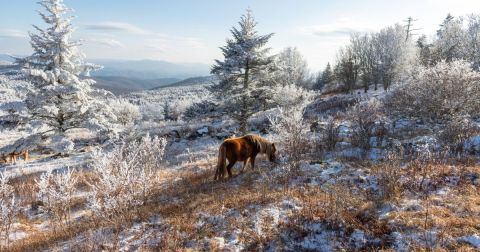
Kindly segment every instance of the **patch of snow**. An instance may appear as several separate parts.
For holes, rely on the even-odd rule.
[[[7,165],[3,167],[0,167],[0,171],[5,171],[6,175],[13,178],[25,175],[37,173],[62,169],[69,168],[76,168],[85,165],[89,162],[91,153],[79,153],[77,154],[73,154],[68,157],[62,158],[46,158],[29,162],[19,162],[13,165]]]
[[[351,234],[350,238],[350,242],[356,250],[360,250],[360,249],[364,248],[368,241],[366,235],[363,231],[357,229]]]
[[[469,236],[464,236],[457,239],[460,241],[465,242],[469,244],[478,249],[480,249],[480,235],[478,234],[474,234]]]
[[[358,158],[358,159],[362,158],[365,152],[366,151],[362,149],[357,147],[356,148],[352,148],[346,149],[336,153],[337,157],[352,158]]]
[[[255,227],[254,229],[257,234],[261,236],[263,235],[263,230],[265,223],[267,220],[271,220],[269,227],[274,227],[278,225],[280,218],[280,211],[278,208],[274,207],[268,207],[261,210],[257,213],[256,220],[254,225]]]
[[[209,131],[207,126],[206,126],[204,127],[203,127],[197,130],[197,133],[200,135],[204,135],[208,133]]]
[[[15,231],[17,232],[13,232],[9,234],[9,238],[10,242],[11,242],[23,239],[27,237],[29,235],[26,232],[22,231]]]
[[[463,147],[465,151],[473,153],[480,153],[480,134],[479,136],[475,136],[465,141]]]
[[[419,200],[415,199],[411,199],[409,200],[404,200],[401,204],[401,210],[404,211],[412,211],[416,212],[424,210],[423,209],[423,207],[421,205]]]

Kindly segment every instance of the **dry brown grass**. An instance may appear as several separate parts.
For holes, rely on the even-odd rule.
[[[29,251],[41,249],[53,249],[60,243],[101,228],[112,228],[118,232],[127,229],[135,222],[148,222],[152,215],[161,216],[163,227],[160,242],[156,247],[146,248],[155,251],[187,251],[186,244],[192,241],[208,241],[207,247],[195,247],[189,249],[220,250],[219,243],[213,238],[220,235],[216,225],[208,223],[198,228],[199,212],[214,216],[224,216],[225,229],[227,233],[236,230],[240,230],[239,240],[245,245],[247,250],[262,250],[272,239],[280,239],[280,233],[287,231],[297,237],[302,237],[307,235],[304,225],[308,223],[321,223],[333,230],[343,230],[347,235],[354,230],[358,229],[381,239],[381,245],[369,249],[376,250],[390,247],[389,234],[394,231],[427,230],[436,229],[441,230],[439,238],[456,237],[479,232],[480,204],[479,189],[464,179],[462,174],[480,173],[480,166],[469,165],[455,166],[433,164],[427,176],[439,187],[446,185],[446,177],[457,174],[461,177],[459,184],[445,195],[433,195],[421,198],[422,211],[405,211],[393,212],[387,219],[379,219],[377,211],[379,206],[385,202],[399,202],[415,194],[418,187],[399,184],[391,195],[380,202],[361,191],[353,192],[349,186],[337,184],[323,190],[318,187],[309,186],[285,187],[281,181],[267,182],[257,180],[260,174],[259,169],[235,176],[232,180],[213,182],[213,169],[208,161],[200,163],[187,164],[188,168],[174,171],[170,170],[161,171],[164,183],[156,192],[148,203],[117,218],[115,223],[98,220],[91,215],[68,226],[59,227],[55,230],[34,233],[26,239],[15,242],[11,247],[11,251]],[[290,216],[288,223],[279,222],[277,226],[271,225],[273,220],[266,217],[262,226],[263,235],[255,232],[252,206],[264,207],[281,202],[284,199],[294,199],[302,204],[302,208]],[[95,179],[89,171],[80,171],[79,188],[85,189]],[[75,247],[76,251],[89,251],[103,246],[87,239],[82,244]],[[412,179],[422,174],[419,167],[408,167],[400,171],[404,175],[408,174]],[[468,245],[456,244],[446,249],[464,249],[468,251]],[[237,210],[240,216],[227,215],[228,210]],[[355,167],[365,167],[369,163],[356,163]],[[421,245],[411,248],[421,250],[426,248]],[[85,203],[80,200],[77,207],[81,207]],[[388,222],[395,221],[395,228]],[[32,177],[24,180],[31,181]]]

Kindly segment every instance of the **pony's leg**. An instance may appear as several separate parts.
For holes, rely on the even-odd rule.
[[[252,171],[254,170],[255,162],[255,158],[257,157],[251,157],[250,159],[250,163]]]
[[[219,176],[219,171],[218,166],[215,171],[214,181],[215,179],[216,181],[218,177],[219,179],[218,174]]]
[[[247,158],[248,159],[244,160],[244,163],[242,168],[240,172],[241,173],[243,173],[244,172],[247,165],[249,159]]]
[[[227,167],[227,170],[229,178],[233,177],[232,176],[232,174],[231,170],[234,165],[236,162],[236,161],[234,162],[230,162]]]

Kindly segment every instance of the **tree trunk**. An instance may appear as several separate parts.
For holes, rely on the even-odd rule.
[[[241,113],[239,122],[240,126],[239,130],[241,134],[245,135],[247,133],[248,107],[248,97],[249,78],[249,63],[247,59],[245,70],[243,87],[242,104]]]

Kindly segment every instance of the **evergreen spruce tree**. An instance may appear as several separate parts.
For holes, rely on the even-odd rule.
[[[227,44],[221,48],[225,60],[216,60],[212,68],[211,73],[216,75],[220,80],[219,84],[212,87],[212,90],[224,101],[228,111],[239,124],[239,131],[244,135],[247,131],[247,122],[249,117],[259,108],[255,106],[258,95],[258,87],[264,85],[263,77],[273,61],[273,57],[269,55],[270,48],[266,48],[266,44],[273,35],[273,33],[265,35],[259,35],[255,28],[257,24],[249,9],[242,17],[239,23],[239,28],[233,27],[231,31],[233,38],[227,40]]]
[[[95,92],[100,92],[92,88],[94,81],[88,78],[89,72],[101,68],[96,65],[85,63],[84,56],[78,49],[80,43],[71,39],[74,30],[71,24],[72,17],[67,16],[69,9],[63,4],[63,0],[43,0],[38,3],[44,8],[45,12],[39,12],[42,19],[48,26],[47,30],[34,25],[37,33],[30,33],[31,43],[34,53],[30,56],[16,61],[24,66],[23,71],[33,83],[33,89],[27,97],[25,102],[29,111],[29,117],[26,121],[35,128],[35,132],[45,136],[49,136],[54,145],[54,149],[60,153],[66,153],[73,150],[73,142],[67,138],[65,133],[71,129],[84,128],[92,130],[109,130],[114,115],[102,101],[94,97]]]
[[[325,87],[327,87],[332,84],[334,77],[334,75],[330,64],[328,61],[327,65],[321,75],[320,80],[321,85],[318,89],[320,90],[324,88]]]

